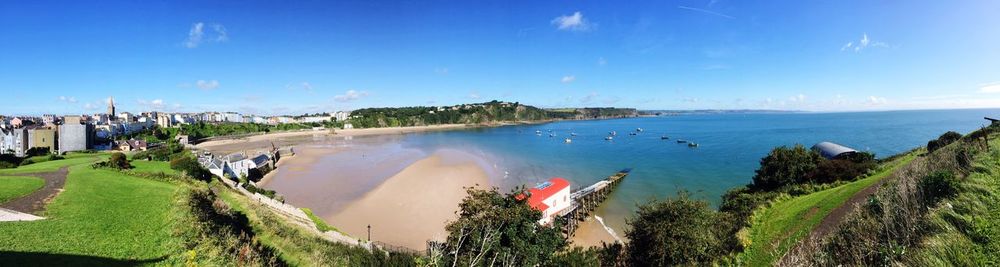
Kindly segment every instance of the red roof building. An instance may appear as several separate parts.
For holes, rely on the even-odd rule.
[[[529,198],[527,202],[533,208],[543,212],[543,217],[538,223],[546,225],[551,223],[559,212],[563,211],[571,206],[570,191],[570,184],[566,179],[555,177],[547,181],[539,184],[532,188],[528,189]]]

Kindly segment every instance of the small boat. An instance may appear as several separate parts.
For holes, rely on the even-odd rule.
[[[664,135],[665,136],[661,136],[661,140],[668,140],[669,138],[668,136]]]
[[[688,141],[681,139],[676,140],[677,143],[687,143]]]
[[[605,140],[610,140],[608,141],[613,140],[613,136],[609,136],[605,137]]]
[[[617,132],[616,134],[616,131],[611,131],[609,132],[610,136],[616,136]]]
[[[574,133],[570,133],[571,136],[577,136],[577,133],[573,132]]]
[[[642,132],[644,130],[641,128],[636,128],[637,133],[638,132]]]
[[[568,138],[567,138],[563,141],[566,143],[572,143],[572,139]]]
[[[557,136],[553,133],[550,133],[549,136],[550,137],[554,137]]]
[[[537,134],[541,134],[541,131],[540,130],[536,130],[535,133]]]
[[[690,142],[692,143],[688,143],[688,146],[694,148],[692,147],[696,147],[700,146],[696,143]]]
[[[628,134],[632,136],[634,136],[638,134],[634,132],[633,132]]]

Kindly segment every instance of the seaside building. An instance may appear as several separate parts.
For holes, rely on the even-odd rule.
[[[551,224],[560,212],[570,207],[572,203],[570,196],[570,183],[562,178],[556,177],[539,184],[532,188],[528,189],[528,204],[533,208],[542,212],[544,216],[538,222],[543,225]],[[524,194],[518,196],[519,199],[524,199]]]
[[[133,140],[127,140],[119,142],[118,149],[125,152],[136,151],[146,151],[148,147],[147,141],[141,140],[137,140],[131,139]]]
[[[853,154],[857,153],[858,151],[854,149],[838,144],[830,142],[820,142],[813,146],[811,149],[819,153],[824,157],[828,159],[834,159]]]
[[[0,154],[14,154],[15,156],[22,157],[25,155],[27,149],[28,139],[27,141],[28,136],[27,129],[23,128],[14,129],[0,130]]]

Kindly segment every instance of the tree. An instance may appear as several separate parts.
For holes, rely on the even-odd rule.
[[[130,169],[132,168],[124,153],[116,152],[110,156],[108,163],[108,167],[114,168],[119,170]]]
[[[629,241],[626,247],[628,266],[708,265],[726,253],[722,243],[729,231],[720,231],[719,222],[721,222],[719,213],[710,208],[708,202],[690,199],[689,194],[685,191],[681,191],[676,198],[668,199],[664,201],[653,201],[639,206],[636,214],[628,218],[626,222],[629,226],[626,235]]]
[[[542,216],[541,212],[530,207],[525,197],[519,197],[521,190],[516,190],[506,195],[498,193],[496,188],[489,190],[468,188],[468,194],[460,205],[459,218],[447,225],[446,229],[449,233],[444,249],[442,262],[450,265],[469,266],[489,265],[506,266],[535,266],[549,263],[554,253],[565,247],[566,243],[558,226],[543,226],[536,223]]]
[[[761,159],[760,166],[753,178],[753,184],[756,189],[770,190],[794,183],[800,183],[806,181],[809,176],[817,167],[822,158],[818,153],[807,149],[803,146],[798,144],[791,148],[784,146],[775,148],[765,157]]]

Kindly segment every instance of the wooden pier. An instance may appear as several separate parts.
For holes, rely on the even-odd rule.
[[[624,169],[612,175],[587,187],[575,191],[571,193],[572,205],[558,214],[563,223],[563,232],[567,237],[571,237],[579,226],[579,222],[584,221],[599,205],[605,201],[607,197],[628,174],[630,173],[631,169]]]

